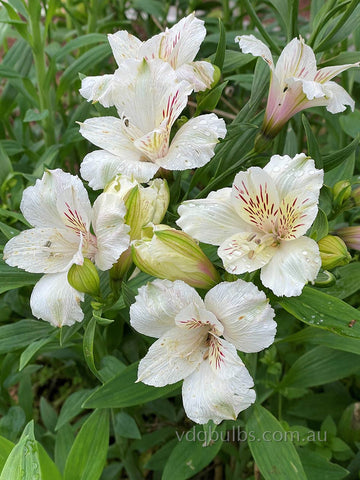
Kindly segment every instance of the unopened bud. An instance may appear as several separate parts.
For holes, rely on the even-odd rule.
[[[336,230],[336,234],[344,241],[348,248],[350,248],[356,250],[360,250],[360,226],[354,226],[350,227],[344,227]]]
[[[351,261],[351,257],[344,242],[340,237],[331,235],[327,235],[321,239],[318,243],[321,258],[322,262],[322,267],[326,270],[330,270],[338,266],[346,265]]]
[[[360,205],[360,185],[356,185],[352,192],[351,196],[352,202],[354,206],[359,207]]]
[[[214,88],[218,83],[221,77],[221,72],[220,68],[216,65],[213,65],[214,69],[213,80],[210,86],[210,88]]]
[[[100,292],[100,281],[98,273],[96,268],[94,264],[86,257],[82,265],[74,264],[71,267],[68,273],[68,281],[71,286],[75,289],[80,292],[89,294],[95,297],[99,296]]]
[[[334,202],[335,206],[338,208],[345,206],[345,202],[348,200],[351,195],[352,191],[351,190],[351,186],[350,182],[346,180],[343,180],[338,182],[333,186],[332,190]]]
[[[171,280],[182,280],[194,287],[204,289],[209,289],[219,282],[220,278],[218,273],[210,261],[205,255],[195,241],[186,233],[164,225],[150,225],[142,230],[142,239],[134,241],[132,245],[132,251],[134,263],[144,272],[159,278]]]

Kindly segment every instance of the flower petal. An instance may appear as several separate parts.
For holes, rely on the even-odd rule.
[[[223,360],[220,364],[217,370],[212,367],[209,361],[202,361],[196,370],[189,376],[185,378],[182,391],[184,408],[187,415],[190,419],[197,423],[204,424],[211,420],[217,424],[226,419],[235,420],[240,411],[244,410],[250,406],[255,400],[256,394],[251,388],[253,385],[253,381],[244,365],[238,356],[234,347],[224,340],[220,342]]]
[[[346,90],[335,82],[328,82],[323,85],[326,95],[327,101],[326,108],[329,112],[334,114],[342,112],[346,110],[346,106],[350,106],[351,110],[354,111],[355,105],[354,101],[346,91]]]
[[[305,234],[312,224],[313,223],[318,212],[318,195],[310,191],[301,191],[297,190],[288,194],[281,202],[279,207],[277,223],[277,231],[278,237],[284,240],[292,240],[300,237]]]
[[[147,182],[153,177],[160,167],[152,163],[139,160],[141,152],[129,152],[129,155],[116,156],[103,150],[97,150],[86,155],[81,164],[80,171],[83,178],[89,182],[89,186],[95,190],[104,189],[107,184],[119,173],[129,176],[133,176],[138,182]]]
[[[52,274],[44,275],[37,283],[34,288],[30,298],[30,304],[33,315],[37,318],[42,319],[57,327],[61,327],[65,325],[71,326],[76,322],[82,322],[84,315],[80,306],[80,302],[84,300],[84,294],[77,291],[67,282],[67,271],[66,273]]]
[[[300,84],[303,92],[306,96],[308,100],[312,100],[315,98],[321,98],[325,97],[325,92],[322,85],[318,82],[310,80],[301,79],[301,78],[292,77],[287,79],[287,84],[289,88],[296,88],[296,84]]]
[[[264,285],[269,288],[278,296],[296,296],[300,295],[304,286],[308,281],[312,281],[316,278],[321,266],[321,259],[317,243],[313,240],[307,237],[301,237],[294,240],[281,242],[280,246],[276,253],[268,264],[261,269],[261,280]]]
[[[258,167],[251,167],[245,172],[239,172],[235,177],[232,189],[232,197],[233,205],[239,216],[246,222],[252,226],[254,226],[265,232],[273,232],[276,221],[276,215],[279,204],[279,196],[274,181],[266,171]]]
[[[150,385],[159,387],[175,383],[185,378],[192,373],[202,360],[203,354],[207,347],[205,343],[206,333],[204,334],[203,328],[192,330],[181,329],[176,326],[163,334],[149,349],[147,354],[140,362],[138,370],[138,380]]]
[[[176,315],[175,322],[178,327],[188,329],[196,329],[205,327],[205,331],[204,335],[206,336],[209,329],[211,326],[212,331],[219,335],[223,335],[223,326],[216,317],[213,313],[204,308],[203,302],[201,305],[193,302],[184,308]]]
[[[166,156],[157,160],[157,164],[167,169],[174,170],[183,170],[201,167],[210,161],[214,154],[214,148],[218,142],[218,138],[224,138],[226,134],[225,122],[212,113],[193,118],[183,125],[176,134],[172,141]]]
[[[313,50],[305,44],[304,40],[300,36],[300,39],[294,38],[282,51],[275,68],[275,74],[278,79],[281,86],[286,85],[289,78],[294,77],[301,79],[313,80],[317,72],[316,59]]]
[[[135,301],[130,308],[130,322],[133,328],[142,334],[157,338],[175,326],[175,318],[177,314],[189,304],[194,303],[200,306],[203,305],[201,298],[197,293],[195,289],[189,286],[184,282],[178,280],[174,282],[156,279],[155,280],[140,288],[136,297]]]
[[[273,256],[278,248],[273,235],[260,232],[259,233],[251,232],[242,232],[234,235],[225,240],[220,246],[218,250],[218,256],[222,259],[225,269],[229,272],[235,274],[240,274],[257,270],[267,264]]]
[[[224,188],[217,191],[212,191],[206,199],[192,200],[186,201],[179,206],[178,211],[180,217],[176,222],[179,227],[184,231],[196,239],[202,242],[214,245],[219,245],[228,238],[239,232],[251,230],[250,225],[243,221],[236,212],[231,202],[231,188]]]
[[[70,231],[65,229],[45,228],[33,228],[35,229],[26,230],[9,240],[4,249],[4,259],[8,265],[16,266],[32,273],[55,273],[67,271],[73,263],[82,264],[83,260],[81,252],[81,245],[80,238]]]
[[[120,30],[114,34],[108,34],[108,40],[112,50],[115,60],[119,66],[125,59],[132,58],[137,58],[139,54],[139,50],[142,44],[142,43],[138,38],[124,30]]]
[[[240,279],[234,282],[222,282],[211,289],[206,295],[204,301],[206,309],[212,312],[224,327],[223,335],[226,340],[235,346],[238,350],[249,353],[261,351],[273,343],[276,331],[276,322],[273,321],[274,311],[269,304],[268,300],[263,292],[258,290],[258,288],[252,283],[244,281]]]
[[[214,69],[213,65],[209,62],[205,61],[198,61],[194,62],[183,64],[183,65],[176,69],[177,78],[180,80],[185,80],[193,86],[195,92],[203,91],[210,88],[214,78]]]
[[[235,42],[239,42],[239,46],[243,53],[249,53],[253,55],[253,56],[257,56],[262,57],[273,71],[274,65],[272,55],[269,48],[261,41],[257,39],[254,35],[242,35],[235,38]]]
[[[105,75],[101,76],[90,76],[86,77],[82,80],[81,87],[79,91],[81,95],[89,101],[98,102],[105,107],[109,107],[114,105],[112,90],[113,83],[114,79],[114,75]]]
[[[357,62],[353,64],[346,64],[342,65],[325,67],[317,71],[314,80],[321,83],[325,83],[341,73],[342,72],[354,67],[358,67],[360,66],[360,62]]]
[[[24,190],[20,207],[23,214],[26,219],[33,227],[47,227],[64,228],[64,225],[70,228],[74,226],[71,222],[74,221],[73,214],[80,223],[78,227],[84,232],[89,228],[91,219],[91,205],[85,188],[82,182],[78,177],[62,171],[61,169],[49,170],[44,173],[42,179],[38,179],[34,186],[29,187]]]
[[[195,17],[194,13],[192,13],[181,20],[172,27],[144,42],[140,50],[141,55],[151,58],[159,58],[164,61],[169,63],[175,69],[182,65],[193,61],[206,34],[206,30],[203,21]]]
[[[287,155],[273,155],[264,169],[272,178],[275,183],[280,198],[284,198],[289,194],[298,190],[304,192],[312,192],[317,198],[323,183],[323,170],[316,169],[314,160],[302,153],[296,155],[292,158]]]
[[[110,193],[103,193],[95,200],[93,208],[93,220],[92,224],[97,240],[97,250],[95,256],[95,264],[99,269],[104,271],[110,269],[113,264],[117,261],[121,254],[128,248],[130,239],[128,234],[130,227],[124,223],[124,217],[126,213],[126,208],[123,199],[118,195]]]

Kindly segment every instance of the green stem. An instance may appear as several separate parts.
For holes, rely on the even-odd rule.
[[[98,8],[98,0],[90,0],[89,12],[88,17],[87,31],[88,33],[92,33],[96,31],[96,27]]]
[[[54,117],[52,113],[52,104],[49,89],[44,88],[46,80],[47,69],[45,51],[45,39],[41,32],[41,16],[40,3],[39,8],[30,15],[30,24],[32,36],[31,46],[34,60],[39,100],[40,112],[48,110],[48,116],[42,122],[44,131],[45,145],[48,147],[55,143],[55,130],[53,121]]]
[[[341,18],[333,28],[314,50],[315,50],[315,52],[321,51],[324,46],[340,29],[345,23],[359,4],[359,0],[352,0],[348,8],[344,13]]]
[[[274,51],[278,54],[280,54],[281,50],[280,49],[277,45],[272,39],[263,26],[254,9],[249,0],[242,0],[245,6],[247,14],[249,15],[258,29],[260,33],[267,42],[273,51]]]

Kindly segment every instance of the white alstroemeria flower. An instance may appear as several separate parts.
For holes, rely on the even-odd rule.
[[[321,265],[321,259],[317,243],[304,235],[312,224],[317,214],[319,193],[323,180],[323,171],[315,169],[314,162],[303,154],[299,154],[294,157],[274,155],[264,169],[253,167],[236,175],[232,188],[225,188],[210,194],[207,199],[185,201],[179,208],[180,219],[176,222],[184,231],[202,242],[219,245],[218,254],[222,260],[227,271],[236,274],[254,271],[261,268],[261,279],[263,284],[279,296],[299,296],[306,282],[315,280]]]
[[[213,81],[214,71],[212,64],[206,61],[193,61],[206,34],[206,30],[203,21],[196,18],[194,12],[181,20],[171,28],[143,42],[136,37],[123,30],[107,36],[118,66],[125,60],[131,58],[140,60],[144,58],[148,60],[159,59],[168,63],[175,71],[178,79],[188,81],[196,92],[208,89]],[[112,75],[85,77],[82,81],[81,95],[89,101],[98,102],[107,107],[116,104],[113,88],[117,81],[116,76]]]
[[[100,270],[109,270],[129,244],[128,226],[123,223],[126,212],[123,200],[115,194],[105,193],[99,195],[92,208],[84,186],[78,177],[57,169],[45,172],[41,180],[37,180],[35,185],[24,190],[20,208],[25,218],[34,228],[22,232],[7,243],[4,249],[4,259],[10,266],[16,266],[33,273],[46,273],[35,285],[30,300],[30,305],[34,316],[47,321],[56,326],[70,325],[83,319],[83,313],[79,304],[85,296],[71,287],[67,280],[67,274],[73,264],[82,265],[84,258],[91,259]],[[94,234],[89,228],[91,224]]]
[[[130,59],[120,65],[117,73],[123,80],[116,94],[116,105],[120,118],[110,117],[91,118],[81,124],[80,133],[91,142],[102,149],[92,152],[85,157],[81,166],[81,174],[93,189],[101,189],[119,173],[130,176],[141,182],[145,182],[152,178],[160,167],[171,170],[182,170],[200,167],[206,164],[214,154],[214,148],[220,138],[224,138],[226,131],[225,122],[214,114],[201,115],[190,120],[181,127],[170,142],[171,127],[187,104],[188,96],[191,92],[191,86],[185,81],[178,82],[174,71],[169,64],[158,60],[150,62]]]
[[[130,309],[130,321],[135,330],[145,335],[158,338],[141,361],[138,370],[138,380],[150,385],[159,387],[175,383],[184,379],[182,391],[184,407],[187,416],[195,422],[202,424],[212,420],[217,424],[226,419],[236,419],[239,412],[249,407],[255,400],[255,393],[252,389],[253,381],[242,361],[237,354],[236,349],[246,352],[258,352],[273,344],[277,324],[273,321],[274,313],[264,293],[259,291],[255,285],[241,280],[220,283],[208,292],[203,301],[194,288],[179,280],[173,282],[158,279],[140,288],[135,302]]]
[[[346,91],[338,84],[330,80],[340,73],[350,68],[360,66],[360,62],[336,66],[327,67],[317,70],[316,60],[313,50],[305,44],[303,38],[294,38],[283,50],[275,66],[269,48],[262,42],[252,35],[242,35],[235,38],[244,53],[249,53],[253,55],[262,57],[269,66],[271,71],[270,90],[262,130],[266,137],[273,138],[287,121],[298,112],[314,106],[325,106],[328,111],[334,114],[345,110],[348,104],[353,111],[355,103]]]

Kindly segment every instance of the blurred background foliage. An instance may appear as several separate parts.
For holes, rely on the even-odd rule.
[[[0,469],[11,454],[0,480],[25,479],[64,480],[173,479],[307,479],[358,479],[360,466],[360,346],[360,320],[359,303],[360,271],[357,254],[353,252],[353,262],[333,271],[335,283],[315,289],[307,286],[301,300],[272,300],[277,309],[278,341],[264,353],[242,355],[256,383],[258,405],[242,413],[236,422],[223,422],[216,432],[253,431],[260,436],[265,431],[297,431],[303,436],[293,442],[246,442],[230,436],[230,441],[215,441],[205,448],[202,441],[178,441],[178,436],[194,426],[184,416],[178,385],[163,389],[134,386],[136,368],[128,367],[144,355],[151,340],[133,333],[129,326],[128,310],[138,287],[149,278],[143,273],[123,285],[120,300],[100,317],[92,316],[89,298],[85,301],[86,322],[56,332],[50,325],[32,318],[29,303],[29,293],[38,276],[0,265]],[[173,224],[180,200],[198,195],[202,190],[230,185],[235,172],[250,165],[246,158],[262,120],[268,90],[269,72],[266,63],[241,53],[234,39],[236,35],[254,33],[267,43],[276,57],[289,40],[301,34],[315,51],[319,67],[360,61],[360,3],[356,0],[189,1],[137,0],[9,0],[0,2],[0,246],[28,225],[18,210],[23,190],[48,168],[61,168],[77,175],[82,158],[93,148],[80,136],[76,122],[98,115],[112,115],[112,111],[85,101],[78,93],[82,76],[112,73],[116,67],[105,35],[124,28],[144,41],[192,11],[205,21],[208,34],[197,57],[210,59],[222,69],[221,81],[211,91],[192,96],[184,113],[189,117],[202,111],[214,111],[228,122],[228,135],[209,164],[195,172],[175,172],[171,182],[171,203],[166,221]],[[338,223],[358,224],[359,208],[345,209],[334,201],[331,187],[341,179],[356,183],[359,178],[359,110],[331,116],[324,108],[315,108],[294,117],[266,151],[250,162],[263,166],[273,153],[293,155],[302,151],[309,153],[326,172],[320,213],[313,234],[317,241]],[[354,69],[341,74],[341,83],[359,105],[360,93],[360,72]],[[216,249],[203,246],[216,265]],[[196,433],[207,432],[211,426],[196,426]],[[308,431],[316,432],[316,441],[308,441]],[[317,327],[323,322],[333,327],[326,330]],[[345,325],[334,334],[340,319]]]

